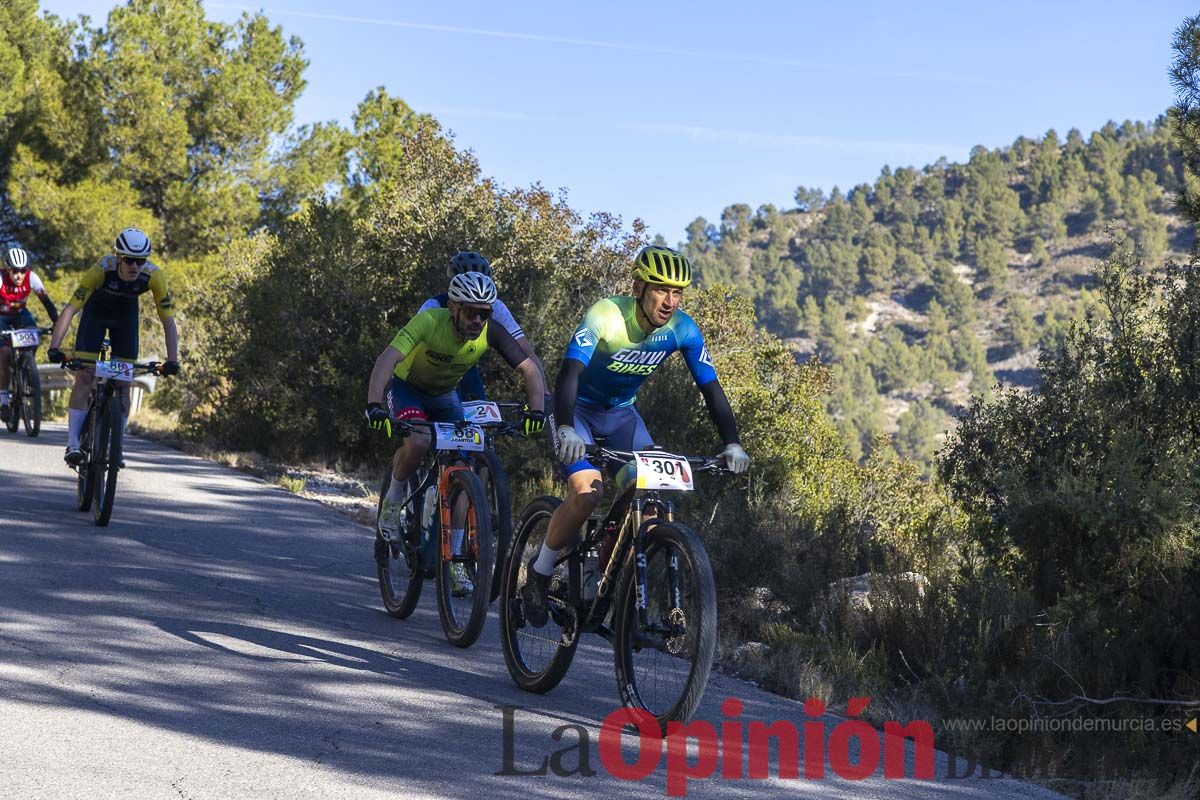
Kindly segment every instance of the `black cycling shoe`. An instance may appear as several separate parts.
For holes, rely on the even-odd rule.
[[[526,582],[521,590],[521,596],[524,615],[527,622],[534,627],[540,628],[545,626],[548,620],[547,597],[547,592],[552,576],[543,576],[533,568],[536,557],[527,564],[527,575]]]
[[[83,454],[79,448],[73,448],[68,447],[64,457],[67,464],[73,467],[78,466],[83,460]]]
[[[10,421],[12,412],[9,404],[0,405],[0,422],[6,423]]]

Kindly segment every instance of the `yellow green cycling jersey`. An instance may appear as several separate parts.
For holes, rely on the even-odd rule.
[[[431,395],[439,395],[453,390],[468,370],[475,365],[490,347],[496,349],[511,366],[515,367],[527,358],[520,346],[504,328],[486,323],[479,336],[468,340],[460,336],[455,328],[448,309],[438,307],[419,312],[394,337],[390,345],[403,354],[404,358],[394,370],[396,377]]]

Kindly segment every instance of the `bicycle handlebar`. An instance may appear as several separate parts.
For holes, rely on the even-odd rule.
[[[418,428],[423,428],[432,432],[437,424],[448,424],[463,428],[472,425],[482,428],[487,432],[499,435],[511,435],[516,433],[517,429],[513,423],[504,421],[498,422],[469,422],[465,421],[453,422],[436,422],[424,419],[400,420],[390,420],[393,437],[397,431],[407,434]]]
[[[69,370],[73,372],[83,369],[86,365],[93,365],[100,362],[93,359],[72,358],[62,362],[61,368]],[[132,364],[135,372],[140,371],[144,374],[151,373],[158,374],[163,362],[151,361],[152,362],[136,363]]]
[[[732,474],[725,465],[721,456],[681,456],[677,454],[660,451],[665,455],[673,455],[684,459],[694,466],[696,472],[728,473]],[[602,445],[589,446],[585,451],[607,461],[618,461],[623,463],[631,461],[637,456],[634,452],[613,450]]]
[[[31,328],[11,328],[9,329],[0,330],[0,338],[11,338],[12,334],[18,331],[24,330],[28,330]],[[36,329],[40,335],[48,335],[53,332],[53,328],[45,327],[37,327]]]

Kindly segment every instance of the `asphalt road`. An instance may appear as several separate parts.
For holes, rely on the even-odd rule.
[[[48,424],[36,440],[0,431],[0,798],[341,798],[426,797],[530,800],[544,797],[649,798],[666,796],[666,758],[645,781],[620,780],[607,772],[598,753],[600,722],[618,706],[610,649],[599,639],[581,646],[569,675],[555,691],[541,697],[519,691],[506,674],[493,611],[481,641],[465,652],[444,642],[432,593],[427,591],[415,616],[400,622],[382,613],[374,572],[371,532],[334,511],[243,474],[143,440],[130,439],[111,524],[100,530],[74,508],[74,474],[62,464],[65,428]],[[947,760],[939,753],[935,781],[884,779],[881,771],[864,780],[823,779],[689,780],[688,797],[953,798],[1047,798],[1060,796],[1013,780],[946,779]],[[722,699],[734,696],[746,703],[742,721],[811,721],[800,705],[725,676],[712,677],[699,716],[720,727]],[[564,773],[578,767],[581,730],[595,776],[506,775],[504,707],[511,706],[511,771],[532,772],[554,751],[570,748],[557,762]],[[823,717],[827,740],[839,718]]]

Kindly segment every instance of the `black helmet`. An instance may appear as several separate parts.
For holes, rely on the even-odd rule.
[[[493,277],[493,272],[490,264],[486,258],[476,251],[460,251],[450,258],[447,270],[447,277],[452,277],[468,272],[476,272],[481,273],[489,277]]]

